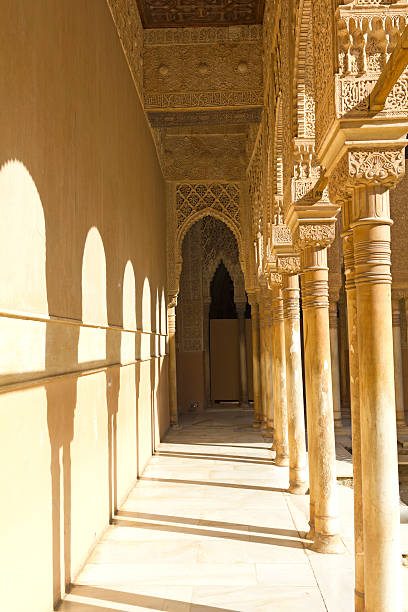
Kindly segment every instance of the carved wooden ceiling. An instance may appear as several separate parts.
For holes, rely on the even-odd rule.
[[[264,11],[264,0],[137,0],[142,21],[144,28],[158,28],[204,26],[250,25],[262,23]]]

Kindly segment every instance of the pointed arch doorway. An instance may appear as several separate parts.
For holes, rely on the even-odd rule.
[[[177,310],[177,375],[178,403],[180,411],[198,411],[215,407],[224,401],[247,406],[252,398],[252,357],[250,309],[247,301],[242,270],[240,266],[237,239],[225,223],[211,216],[206,216],[195,223],[186,233],[182,247],[182,257],[183,261]]]

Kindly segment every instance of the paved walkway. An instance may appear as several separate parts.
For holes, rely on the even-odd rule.
[[[290,612],[353,612],[352,489],[339,485],[343,519],[343,537],[347,552],[340,556],[323,556],[306,549],[302,536],[307,527],[308,497],[295,497],[284,492],[288,484],[288,470],[273,465],[271,452],[260,433],[252,430],[250,414],[235,410],[226,410],[190,417],[182,430],[170,433],[117,515],[114,525],[109,528],[77,580],[61,609],[65,612],[100,612],[154,610],[181,612],[285,611]]]

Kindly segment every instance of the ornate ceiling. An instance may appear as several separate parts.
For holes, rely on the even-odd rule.
[[[249,25],[262,23],[264,10],[264,0],[137,0],[142,22],[145,28],[208,26]]]
[[[154,0],[108,0],[137,90],[153,129],[160,161],[165,179],[169,181],[239,181],[245,179],[245,173],[261,119],[264,100],[263,65],[263,26],[252,21],[263,21],[264,0]],[[141,15],[150,27],[143,29]]]

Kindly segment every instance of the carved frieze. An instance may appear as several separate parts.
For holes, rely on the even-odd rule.
[[[149,121],[153,128],[184,127],[193,126],[197,127],[202,126],[246,125],[254,124],[257,130],[261,118],[262,108],[235,108],[233,109],[203,110],[169,111],[164,112],[150,111],[147,113]]]
[[[229,43],[258,42],[262,41],[262,25],[242,26],[235,26],[217,27],[189,27],[154,29],[148,29],[144,30],[144,41],[145,47],[163,45],[184,45],[212,43]]]
[[[145,28],[202,26],[207,25],[223,26],[221,25],[257,24],[262,22],[264,7],[264,0],[191,0],[187,2],[183,0],[137,0],[143,23]]]
[[[211,108],[235,106],[262,106],[262,90],[241,90],[235,91],[227,90],[223,91],[213,90],[206,91],[180,92],[170,92],[166,93],[145,91],[145,96],[144,100],[146,109],[166,109],[179,108],[183,109],[192,108]]]
[[[248,36],[246,41],[242,35],[240,40],[232,42],[225,36],[223,41],[218,40],[205,42],[207,35],[195,41],[192,36],[188,37],[184,34],[175,42],[162,43],[163,38],[159,38],[160,42],[156,44],[153,36],[148,37],[149,43],[145,45],[144,58],[144,75],[145,105],[147,109],[172,108],[188,108],[260,106],[263,100],[262,52],[261,42]],[[205,27],[205,34],[208,35],[209,29]]]

